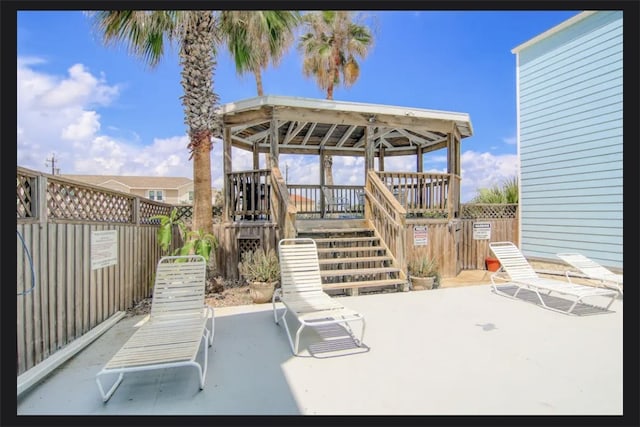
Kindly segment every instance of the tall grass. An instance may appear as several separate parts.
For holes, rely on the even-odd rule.
[[[495,185],[490,188],[481,188],[477,190],[478,194],[472,199],[470,203],[502,204],[513,203],[518,203],[518,190],[519,186],[517,177],[512,177],[505,180],[502,184],[502,186]]]

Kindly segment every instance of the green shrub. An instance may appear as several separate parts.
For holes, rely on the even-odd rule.
[[[275,250],[271,249],[267,252],[260,248],[255,251],[243,253],[241,262],[238,265],[239,272],[244,277],[247,282],[274,282],[279,280],[280,276],[280,272],[279,261]]]

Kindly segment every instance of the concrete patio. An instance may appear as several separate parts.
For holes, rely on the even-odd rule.
[[[318,338],[314,331],[308,331],[301,342],[302,356],[292,356],[283,326],[274,325],[271,304],[217,308],[214,343],[209,352],[209,364],[205,389],[199,392],[195,368],[179,368],[128,374],[109,402],[103,404],[95,380],[95,375],[131,334],[143,316],[125,318],[52,374],[18,399],[17,415],[26,415],[550,415],[621,415],[623,410],[623,306],[621,298],[615,301],[608,312],[574,316],[561,314],[524,301],[515,300],[494,294],[487,283],[426,291],[341,297],[345,305],[361,312],[366,318],[365,348],[354,347],[349,340],[338,340],[343,350],[330,352],[321,344],[310,344],[309,338]]]

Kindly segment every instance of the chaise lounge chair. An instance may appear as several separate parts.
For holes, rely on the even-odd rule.
[[[500,262],[501,268],[491,275],[492,286],[495,292],[511,297],[516,298],[519,292],[524,288],[534,291],[543,307],[553,310],[571,314],[578,303],[585,298],[595,296],[612,297],[605,309],[607,311],[617,296],[617,291],[544,278],[539,276],[524,257],[519,249],[512,242],[493,242],[488,245]],[[565,311],[547,305],[539,292],[544,292],[548,295],[555,293],[576,298],[573,304]],[[513,296],[501,291],[496,284],[496,279],[507,280],[502,278],[505,272],[508,276],[509,283],[518,286]]]
[[[575,253],[558,253],[557,256],[568,264],[572,266],[589,279],[597,281],[599,286],[614,286],[622,295],[623,275],[614,273],[601,265],[581,254]],[[571,276],[577,277],[572,271],[566,271],[565,275],[571,283]]]
[[[333,190],[327,187],[322,187],[322,189],[325,201],[325,214],[336,213],[340,213],[347,212],[349,208],[349,202],[348,198],[344,197],[334,197]]]
[[[277,325],[281,320],[286,330],[291,349],[294,355],[298,355],[300,335],[306,326],[321,326],[333,324],[343,324],[358,347],[362,346],[365,327],[365,319],[360,313],[347,308],[323,291],[316,245],[312,239],[304,238],[296,239],[284,239],[279,242],[279,257],[281,273],[281,287],[275,291],[272,300],[274,319]],[[285,315],[291,311],[300,324],[293,340]],[[359,339],[355,337],[353,331],[348,325],[352,322],[361,322],[361,333]],[[276,300],[282,301],[284,308],[283,314],[279,318],[276,307]]]
[[[212,307],[204,305],[206,260],[201,256],[189,255],[187,256],[167,256],[160,259],[157,268],[151,308],[149,318],[125,343],[96,376],[96,380],[104,402],[108,401],[122,381],[125,373],[185,366],[192,366],[197,369],[200,382],[200,389],[204,389],[208,355],[208,347],[212,345],[214,332],[214,315]],[[116,381],[106,393],[100,380],[103,375],[118,374]],[[201,342],[205,342],[203,365],[195,361]]]

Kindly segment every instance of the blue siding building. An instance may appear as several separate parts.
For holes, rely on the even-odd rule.
[[[517,95],[518,153],[520,160],[520,242],[522,252],[529,258],[559,262],[555,254],[559,252],[579,252],[610,268],[622,270],[623,264],[623,15],[621,11],[583,12],[513,49],[517,60]]]

